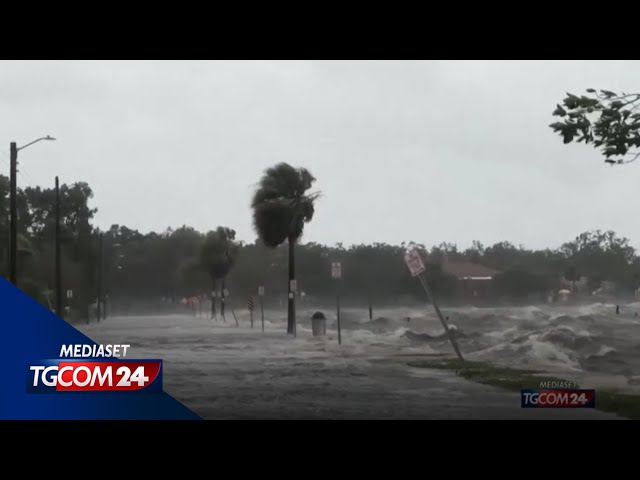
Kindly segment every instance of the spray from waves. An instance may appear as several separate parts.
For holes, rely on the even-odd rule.
[[[564,314],[543,322],[533,322],[528,325],[523,321],[504,329],[496,328],[485,332],[475,338],[476,343],[463,345],[471,350],[472,358],[505,365],[512,365],[524,368],[542,368],[555,370],[592,371],[617,373],[632,371],[630,366],[635,358],[632,336],[624,332],[622,328],[633,328],[629,322],[623,323],[616,319],[617,325],[611,326],[611,319],[600,315],[581,315],[573,316]],[[501,321],[491,326],[503,325]]]
[[[590,359],[600,357],[604,357],[608,355],[617,353],[617,350],[614,348],[603,344],[597,352],[587,356],[587,359]]]
[[[615,310],[616,304],[600,303],[594,303],[592,304],[577,306],[578,316],[585,315],[604,315],[613,313]]]
[[[570,352],[555,344],[541,339],[541,334],[528,334],[517,338],[512,342],[507,341],[482,349],[473,352],[468,356],[474,360],[498,362],[521,367],[541,367],[566,370],[580,370],[580,365],[577,358]]]
[[[404,337],[406,334],[406,333],[410,331],[408,328],[404,327],[400,327],[393,331],[392,336],[398,338]]]
[[[540,341],[550,343],[568,349],[575,351],[591,345],[595,338],[589,331],[570,326],[571,325],[561,325],[548,328],[539,334],[538,337]]]
[[[539,307],[530,305],[522,308],[521,311],[514,312],[511,316],[519,319],[532,320],[546,319],[549,317],[548,314],[543,311]]]
[[[443,308],[444,315],[449,317],[449,324],[456,328],[458,343],[466,358],[490,362],[499,365],[559,372],[581,370],[583,374],[594,373],[630,375],[640,370],[638,350],[640,335],[640,322],[631,315],[615,315],[615,305],[594,303],[589,305],[561,304],[519,307],[455,308]],[[384,346],[402,350],[431,351],[451,355],[447,336],[434,312],[428,308],[420,308],[376,309],[377,317],[370,321],[366,312],[353,309],[342,316],[343,342],[353,342],[359,345]],[[334,321],[329,323],[334,331],[337,327]]]

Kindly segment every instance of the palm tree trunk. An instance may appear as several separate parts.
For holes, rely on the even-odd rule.
[[[295,239],[291,235],[288,240],[289,248],[289,275],[288,298],[288,313],[287,334],[295,334],[295,294],[291,290],[291,281],[295,279]]]
[[[223,277],[221,281],[221,295],[220,306],[221,316],[224,322],[226,322],[225,313],[225,296],[224,292],[225,288],[225,278]]]
[[[214,296],[217,289],[217,280],[214,278],[212,278],[212,283],[211,304],[211,318],[215,320],[216,316],[215,298]]]

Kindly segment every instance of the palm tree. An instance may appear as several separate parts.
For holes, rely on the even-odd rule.
[[[314,213],[314,203],[320,193],[307,193],[316,179],[305,168],[295,168],[286,163],[280,163],[266,170],[259,183],[252,200],[254,228],[259,237],[268,248],[275,248],[287,240],[289,247],[289,257],[288,318],[287,333],[295,335],[295,294],[291,293],[292,282],[295,278],[295,244],[302,235],[304,223],[312,220]]]
[[[235,231],[226,227],[219,226],[215,231],[210,231],[206,235],[200,251],[200,263],[209,275],[211,279],[213,291],[217,291],[217,280],[222,279],[222,289],[224,292],[224,286],[225,278],[234,265],[237,257],[239,246],[235,241]],[[212,318],[216,317],[215,302],[215,298],[212,297]],[[224,317],[224,300],[221,298],[221,313]]]

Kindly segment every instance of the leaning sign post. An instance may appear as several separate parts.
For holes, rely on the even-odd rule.
[[[430,299],[437,314],[460,361],[464,364],[464,360],[453,335],[446,322],[430,289],[425,277],[424,278],[425,267],[421,257],[418,251],[414,249],[410,249],[405,253],[404,260],[412,275],[413,276],[418,278],[424,289],[428,299]]]
[[[239,323],[236,314],[230,302],[229,306],[235,321],[237,327],[239,327]],[[228,289],[224,289],[224,296],[227,297],[229,296],[229,292]],[[224,299],[223,300],[224,302]]]
[[[341,262],[332,262],[331,268],[332,278],[336,280],[336,297],[337,319],[338,337],[339,345],[341,345],[341,334],[340,311],[340,295],[339,284],[341,277]]]

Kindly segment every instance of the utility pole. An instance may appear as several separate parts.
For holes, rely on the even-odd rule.
[[[104,308],[103,291],[103,273],[104,267],[103,260],[104,256],[103,243],[103,234],[102,231],[99,235],[99,243],[98,247],[99,253],[98,263],[97,294],[97,321],[99,322],[101,318],[101,313]]]
[[[26,148],[33,144],[43,140],[56,140],[49,135],[45,137],[41,137],[18,148],[15,141],[10,143],[10,262],[9,275],[11,283],[17,286],[17,162],[18,150]]]
[[[17,198],[16,200],[17,192],[16,180],[17,172],[17,154],[18,150],[15,142],[11,142],[10,145],[10,240],[10,269],[9,273],[11,283],[17,286]]]
[[[55,180],[55,257],[55,271],[56,293],[56,313],[59,317],[63,318],[62,278],[61,269],[61,250],[60,227],[60,206],[59,183],[59,179],[56,175]]]

